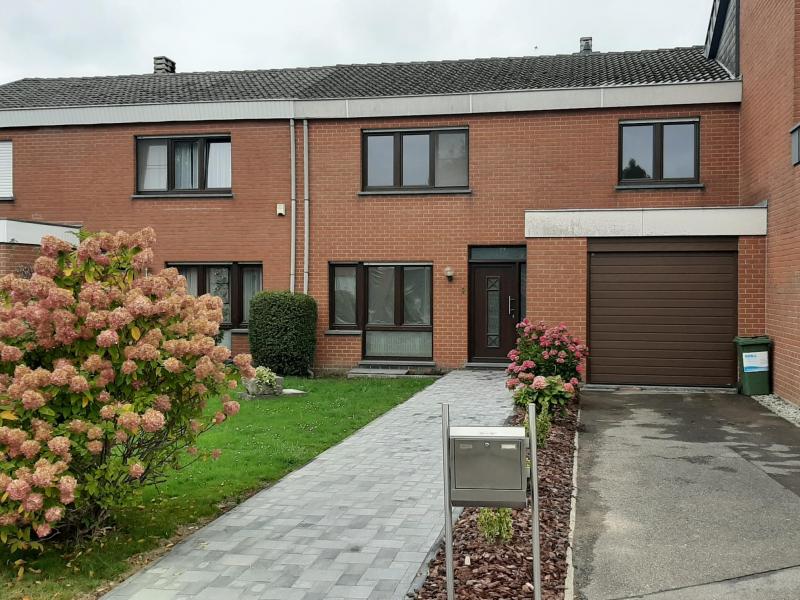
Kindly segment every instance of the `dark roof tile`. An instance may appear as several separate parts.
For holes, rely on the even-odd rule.
[[[41,79],[23,79],[0,86],[0,110],[21,108],[238,101],[280,99],[321,99],[450,94],[479,92],[717,81],[732,79],[727,71],[715,61],[706,58],[701,46],[641,51],[400,63],[369,64],[264,70]]]

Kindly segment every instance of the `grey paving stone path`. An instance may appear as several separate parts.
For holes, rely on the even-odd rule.
[[[503,373],[478,371],[454,371],[276,484],[259,493],[180,543],[169,553],[107,594],[104,600],[237,600],[242,599],[291,600],[402,599],[443,528],[440,402],[450,402],[451,424],[501,424],[511,412],[511,395],[505,390]]]

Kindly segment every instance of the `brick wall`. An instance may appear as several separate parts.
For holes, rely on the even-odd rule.
[[[428,261],[433,263],[434,360],[442,367],[458,367],[467,360],[468,246],[476,245],[528,245],[530,266],[543,274],[558,274],[566,285],[584,293],[553,305],[535,293],[528,300],[528,314],[569,323],[585,336],[585,247],[574,241],[528,242],[523,235],[525,209],[736,205],[739,201],[739,121],[737,104],[657,108],[569,111],[449,117],[312,121],[310,125],[311,237],[310,292],[319,301],[319,365],[329,367],[349,367],[361,358],[361,337],[324,335],[328,325],[328,261]],[[181,124],[155,124],[3,130],[15,145],[15,203],[0,205],[0,217],[79,223],[91,229],[133,229],[151,224],[158,234],[156,262],[228,260],[263,261],[265,289],[288,288],[290,217],[275,216],[275,203],[290,203],[289,123],[243,121]],[[361,128],[446,126],[469,126],[471,195],[361,196]],[[136,135],[231,133],[234,199],[132,199],[135,178],[134,139]],[[616,191],[619,119],[686,117],[701,117],[701,190]],[[297,291],[303,290],[303,152],[302,123],[295,128],[297,146]],[[442,272],[447,265],[455,269],[454,281],[448,282]],[[245,336],[234,336],[236,349],[246,348]],[[560,265],[552,249],[570,254]]]
[[[765,288],[766,276],[766,255],[767,239],[762,236],[745,236],[739,238],[738,253],[738,333],[742,336],[752,336],[763,335],[765,331],[765,322],[766,292]]]
[[[31,269],[35,260],[39,255],[40,251],[40,247],[36,245],[0,243],[0,276],[11,274],[22,275],[29,269]]]
[[[800,76],[800,2],[781,0],[752,0],[741,4],[741,61],[744,91],[741,113],[741,190],[743,203],[769,202],[768,240],[766,247],[766,331],[774,340],[773,370],[775,391],[786,399],[800,403],[800,168],[792,166],[789,131],[800,118]],[[759,333],[755,327],[749,331]]]
[[[736,205],[739,201],[739,136],[738,105],[716,105],[620,110],[566,111],[439,118],[369,119],[310,123],[311,214],[312,218],[310,291],[318,300],[320,309],[318,362],[328,366],[352,366],[361,356],[361,336],[324,335],[328,325],[328,261],[429,261],[433,263],[434,360],[441,367],[459,367],[467,360],[468,312],[468,246],[473,245],[528,245],[528,312],[531,317],[567,322],[581,335],[585,335],[586,293],[586,242],[571,240],[525,240],[524,231],[525,209],[711,206]],[[361,187],[360,136],[364,128],[445,126],[469,126],[471,195],[359,196]],[[617,175],[618,122],[622,119],[681,117],[701,117],[701,178],[704,190],[616,191]],[[568,291],[562,300],[554,301],[541,285],[538,275]],[[455,270],[454,281],[448,282],[442,272],[447,265]],[[298,243],[302,245],[302,218],[298,219]],[[302,172],[298,167],[298,190],[302,190]],[[303,148],[298,127],[298,153]],[[303,257],[298,251],[298,273]]]
[[[263,261],[264,285],[266,289],[287,289],[289,285],[289,217],[276,217],[276,203],[289,203],[290,191],[289,127],[286,121],[240,121],[178,124],[150,124],[79,127],[47,127],[2,131],[2,138],[14,140],[14,190],[16,202],[0,204],[0,217],[80,224],[91,230],[132,230],[151,225],[157,232],[156,264],[171,261]],[[134,137],[139,135],[230,133],[232,141],[232,199],[132,199],[135,189]]]

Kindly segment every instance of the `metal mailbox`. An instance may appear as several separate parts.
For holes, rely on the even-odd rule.
[[[527,505],[527,435],[524,427],[451,427],[449,436],[450,478],[451,505],[458,506],[506,507],[519,508]]]

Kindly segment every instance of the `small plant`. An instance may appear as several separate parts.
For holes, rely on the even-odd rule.
[[[313,297],[303,294],[293,294],[287,291],[281,292],[261,292],[252,299],[249,326],[249,336],[250,348],[256,365],[268,367],[281,375],[291,375],[308,376],[313,362],[316,340],[317,306]]]
[[[574,387],[562,380],[560,376],[545,377],[540,375],[534,377],[530,384],[518,385],[514,391],[513,397],[516,405],[524,407],[531,403],[535,404],[537,408],[537,413],[550,411],[563,410],[574,395]]]
[[[551,428],[551,415],[545,400],[545,406],[542,407],[541,410],[537,408],[536,417],[536,440],[537,448],[542,448],[546,447],[547,441]],[[530,435],[530,428],[528,416],[526,415],[524,422],[525,431],[527,435]]]
[[[513,523],[511,510],[507,508],[494,509],[488,508],[481,508],[477,520],[478,528],[481,534],[487,542],[491,543],[508,542],[512,539],[513,533]]]
[[[274,392],[277,382],[277,375],[270,369],[264,366],[260,366],[255,368],[255,377],[253,378],[257,387],[261,393],[269,393]]]

